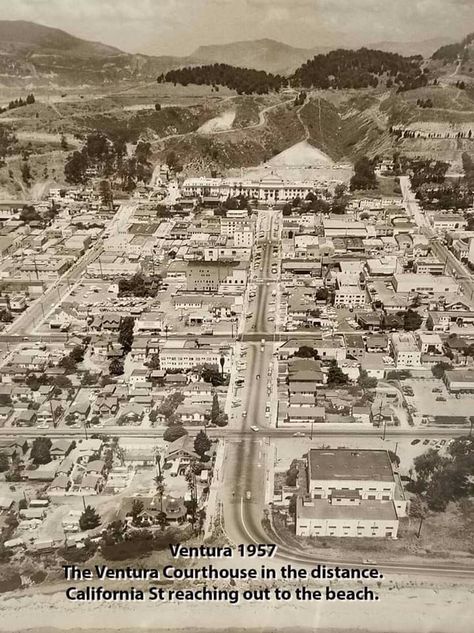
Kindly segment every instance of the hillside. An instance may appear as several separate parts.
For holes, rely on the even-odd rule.
[[[464,62],[472,61],[474,58],[474,33],[471,33],[458,43],[449,44],[441,47],[433,53],[432,58],[435,60],[440,60],[446,62],[454,62],[461,59]]]
[[[395,86],[402,90],[410,89],[426,84],[428,79],[421,67],[422,57],[404,57],[400,55],[372,49],[362,48],[356,51],[343,49],[336,50],[324,55],[320,54],[303,64],[290,78],[292,85],[300,87],[326,89],[330,88],[343,89],[377,87],[378,85]]]
[[[190,57],[191,60],[200,60],[205,63],[220,63],[247,68],[266,71],[271,73],[288,74],[292,72],[305,61],[311,58],[316,52],[312,49],[298,48],[270,39],[260,39],[262,40],[232,42],[227,44],[202,46],[195,50]]]
[[[60,30],[25,21],[12,21],[0,20],[0,84],[6,87],[30,84],[47,86],[52,85],[71,86],[85,84],[104,84],[125,80],[153,79],[162,72],[182,65],[182,59],[171,57],[153,57],[125,53],[116,48],[99,43],[80,39]]]
[[[46,55],[56,53],[65,55],[75,55],[87,57],[124,55],[119,49],[96,42],[90,42],[73,36],[61,30],[40,25],[35,23],[24,21],[12,21],[0,20],[0,49],[3,54],[7,54],[23,56],[42,54]]]
[[[420,55],[426,58],[431,57],[434,52],[441,47],[449,43],[449,39],[439,37],[430,39],[405,42],[401,41],[382,41],[372,42],[367,46],[373,49],[395,53],[405,56],[413,56]]]

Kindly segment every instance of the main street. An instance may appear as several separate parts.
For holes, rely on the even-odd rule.
[[[246,413],[239,420],[239,427],[233,427],[239,436],[236,442],[227,441],[224,465],[224,483],[221,490],[222,515],[225,532],[233,543],[262,543],[275,542],[279,547],[277,559],[305,565],[324,564],[338,564],[344,566],[367,566],[363,561],[363,554],[350,556],[344,560],[323,560],[294,548],[282,541],[276,533],[271,535],[262,527],[266,506],[266,491],[273,483],[268,480],[267,459],[273,459],[269,446],[273,433],[280,435],[278,431],[269,429],[265,417],[266,402],[277,397],[275,391],[268,392],[269,369],[275,347],[275,335],[268,319],[269,303],[269,292],[276,282],[264,282],[258,285],[254,304],[252,321],[247,325],[243,338],[247,340],[248,357],[244,388],[245,397],[242,407]],[[387,574],[397,574],[474,579],[474,566],[459,567],[449,563],[416,563],[396,562],[377,557],[377,568]],[[263,242],[262,270],[260,275],[263,280],[271,278],[272,238],[272,221],[270,217]],[[257,331],[264,340],[259,342],[249,340]],[[251,426],[257,426],[259,431],[252,431]],[[259,217],[259,226],[265,221]],[[439,428],[434,433],[441,435]]]

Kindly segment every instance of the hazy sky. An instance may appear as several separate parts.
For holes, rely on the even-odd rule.
[[[5,19],[23,19],[62,29],[83,38],[101,41],[131,52],[140,52],[152,54],[188,54],[200,45],[268,37],[303,47],[323,45],[354,45],[385,40],[410,41],[441,36],[457,40],[474,30],[474,0],[0,0],[0,18]]]

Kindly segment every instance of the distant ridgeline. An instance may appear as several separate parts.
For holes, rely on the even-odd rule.
[[[382,86],[397,87],[399,91],[414,89],[426,85],[428,81],[428,72],[422,69],[422,56],[405,57],[398,54],[364,48],[355,51],[341,49],[318,55],[303,64],[290,76],[286,77],[252,69],[240,68],[225,64],[213,64],[175,69],[159,76],[158,83],[169,82],[184,85],[192,84],[218,86],[225,86],[236,91],[240,94],[263,94],[290,86],[298,88],[343,89],[356,89]]]
[[[433,59],[448,62],[453,62],[457,60],[468,61],[470,50],[474,41],[474,33],[471,33],[464,38],[461,42],[443,46],[436,51],[432,56]]]

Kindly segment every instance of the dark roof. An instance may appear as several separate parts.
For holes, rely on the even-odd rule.
[[[394,481],[391,463],[387,451],[383,450],[326,449],[310,449],[309,454],[309,478],[313,480],[357,480]]]

